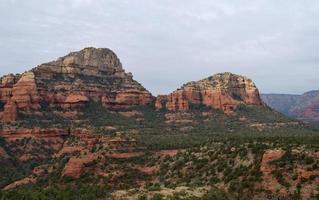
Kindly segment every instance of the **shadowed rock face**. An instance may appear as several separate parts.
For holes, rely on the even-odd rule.
[[[131,73],[126,73],[123,69],[120,61],[114,53],[108,49],[86,48],[80,51],[71,53],[54,61],[40,65],[32,70],[21,75],[8,75],[1,78],[0,85],[0,99],[2,104],[4,104],[4,111],[1,117],[6,121],[13,121],[17,119],[16,109],[26,111],[38,111],[44,105],[54,108],[70,109],[82,106],[87,102],[91,100],[102,103],[105,107],[120,108],[125,108],[131,106],[151,104],[153,97],[146,89],[133,79]]]
[[[228,72],[226,73],[221,73],[196,82],[190,82],[182,86],[181,88],[166,96],[158,96],[156,103],[156,108],[160,109],[164,107],[171,111],[186,111],[190,109],[191,105],[203,105],[214,108],[221,109],[226,113],[232,113],[236,106],[240,104],[253,105],[262,105],[258,90],[252,80],[245,77],[233,74]]]

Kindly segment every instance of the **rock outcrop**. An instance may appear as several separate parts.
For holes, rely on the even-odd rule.
[[[12,92],[12,97],[11,99],[15,102],[16,102],[18,108],[24,110],[31,110],[29,109],[38,110],[40,107],[40,97],[39,97],[36,83],[35,76],[33,72],[25,72],[21,77],[17,82],[17,83],[13,85]]]
[[[86,48],[80,51],[71,53],[54,61],[40,65],[30,71],[26,72],[21,75],[9,75],[5,76],[0,79],[0,101],[4,106],[4,110],[1,114],[3,122],[15,121],[17,118],[17,110],[21,110],[26,112],[35,111],[40,111],[45,108],[62,109],[69,110],[78,108],[90,101],[101,102],[105,107],[120,108],[126,108],[131,106],[144,105],[150,104],[153,100],[152,94],[134,80],[131,73],[126,73],[122,67],[121,63],[115,54],[109,49]]]
[[[120,61],[112,51],[107,49],[86,48],[80,51],[72,53],[55,61],[41,65],[34,69],[33,70],[36,75],[40,94],[44,96],[43,100],[47,102],[51,105],[67,104],[66,108],[69,108],[69,104],[80,104],[92,100],[102,102],[103,105],[107,107],[120,108],[139,105],[146,105],[152,102],[152,95],[142,86],[134,80],[131,73],[125,73]]]
[[[2,118],[3,122],[7,122],[6,123],[10,122],[14,122],[16,121],[18,116],[17,111],[17,106],[15,102],[11,98],[4,106],[4,110],[2,114]]]
[[[190,82],[182,86],[181,88],[166,96],[158,96],[156,103],[156,108],[161,109],[164,107],[171,111],[186,111],[190,109],[192,105],[201,105],[209,107],[218,109],[222,109],[226,113],[231,113],[235,109],[237,105],[241,104],[252,105],[263,105],[259,95],[259,92],[252,80],[245,77],[233,74],[228,72],[224,73],[217,74],[208,78],[195,82]]]
[[[263,176],[263,180],[262,184],[265,190],[276,192],[276,190],[279,190],[279,193],[283,195],[286,195],[286,190],[282,188],[279,188],[277,187],[281,185],[278,182],[278,181],[272,174],[275,169],[275,167],[270,164],[270,162],[281,158],[285,153],[283,150],[279,149],[268,149],[270,150],[266,150],[263,155],[260,167],[260,171],[262,172]]]
[[[38,128],[34,127],[32,128],[5,128],[1,130],[0,131],[0,136],[4,138],[9,141],[11,140],[15,141],[14,140],[26,138],[48,139],[57,138],[61,138],[65,136],[69,136],[71,134],[69,130],[65,129],[51,128]]]
[[[62,172],[62,176],[65,177],[69,177],[77,179],[78,178],[83,174],[86,166],[87,165],[92,162],[96,159],[94,155],[93,154],[89,154],[89,155],[82,157],[78,158],[74,157],[70,158],[70,159],[66,164]]]
[[[222,109],[226,114],[231,114],[237,105],[241,104],[254,105],[262,105],[258,91],[254,83],[248,78],[230,73],[221,73],[196,82],[190,82],[186,84],[179,89],[168,95],[157,96],[156,101],[153,96],[144,87],[134,80],[132,74],[125,72],[120,61],[115,54],[115,53],[108,49],[86,48],[80,51],[71,53],[54,61],[40,65],[33,69],[20,75],[8,75],[1,78],[0,93],[0,103],[4,106],[0,115],[3,122],[15,121],[18,117],[17,113],[21,110],[24,114],[30,112],[40,112],[49,109],[56,110],[75,111],[84,106],[91,101],[99,102],[105,107],[116,109],[120,109],[135,106],[153,104],[155,100],[155,106],[157,110],[164,109],[171,111],[187,111],[194,106],[205,106],[218,109]]]

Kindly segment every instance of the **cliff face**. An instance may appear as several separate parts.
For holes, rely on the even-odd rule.
[[[92,137],[93,133],[115,132],[119,129],[129,129],[133,127],[140,129],[151,127],[158,129],[160,125],[168,126],[178,124],[185,124],[196,125],[195,112],[192,114],[192,108],[203,106],[222,110],[227,114],[232,114],[238,104],[255,105],[262,105],[257,88],[251,80],[245,77],[229,73],[218,74],[197,82],[190,82],[171,94],[159,96],[155,99],[143,86],[133,79],[132,74],[125,72],[120,61],[112,51],[107,49],[86,48],[80,51],[71,53],[54,61],[42,64],[22,74],[14,75],[7,75],[0,78],[0,137],[10,144],[14,144],[26,138],[31,138],[36,141],[46,140],[48,144],[43,146],[50,148],[50,154],[43,156],[38,152],[38,148],[44,145],[30,144],[28,151],[21,152],[17,158],[21,160],[50,157],[71,135],[79,137],[84,141],[88,142],[87,138],[74,129],[78,128],[89,131],[84,135]],[[207,119],[213,117],[212,111],[203,114]],[[156,113],[154,106],[158,110],[169,111],[164,114],[160,112]],[[35,155],[30,155],[25,152],[31,152]],[[19,147],[20,143],[14,146]]]
[[[252,80],[247,78],[243,76],[236,75],[231,73],[220,73],[205,79],[195,82],[190,82],[182,86],[181,88],[166,96],[158,96],[156,103],[156,108],[159,109],[166,107],[170,111],[185,111],[189,110],[192,105],[202,105],[218,109],[222,109],[226,113],[232,113],[236,106],[240,104],[253,105],[263,105],[259,95],[259,92]]]
[[[121,62],[111,50],[107,49],[86,48],[80,51],[71,53],[54,61],[42,64],[22,74],[14,75],[7,75],[0,78],[0,137],[12,142],[25,138],[32,138],[36,140],[51,139],[53,150],[70,135],[75,135],[79,136],[78,132],[73,132],[74,128],[83,128],[93,132],[96,125],[100,130],[108,132],[108,127],[113,126],[122,120],[127,124],[132,118],[143,127],[153,119],[148,119],[149,115],[140,110],[135,110],[135,106],[149,106],[143,108],[150,110],[152,114],[156,114],[153,105],[158,110],[168,110],[158,121],[164,121],[167,125],[174,124],[197,124],[191,109],[202,106],[223,110],[227,114],[233,114],[236,106],[240,104],[253,105],[263,105],[255,84],[248,78],[230,73],[221,73],[199,81],[187,83],[171,94],[159,96],[155,99],[144,87],[134,80],[131,73],[126,73],[122,67]],[[212,111],[204,114],[208,118],[212,116]],[[34,145],[31,149],[38,147]]]
[[[71,53],[54,61],[40,65],[32,70],[21,75],[10,75],[2,77],[0,83],[0,101],[3,106],[2,121],[14,121],[18,118],[17,110],[28,111],[38,111],[46,107],[58,109],[72,109],[82,106],[87,102],[91,100],[102,103],[105,107],[122,108],[139,105],[146,105],[152,102],[153,97],[146,89],[133,79],[131,73],[125,73],[119,59],[111,50],[107,49],[86,48],[78,52]]]
[[[42,64],[31,70],[20,75],[8,75],[1,78],[0,85],[0,101],[2,106],[0,115],[3,122],[9,122],[18,120],[20,111],[23,113],[44,111],[48,109],[69,111],[78,109],[90,101],[100,102],[104,107],[116,109],[121,109],[141,105],[148,105],[153,103],[154,98],[144,87],[134,80],[131,73],[126,73],[122,67],[121,62],[111,50],[107,49],[86,48],[80,51],[71,53],[54,61]],[[163,95],[158,97],[155,102],[155,106],[157,110],[164,108],[170,111],[188,111],[194,105],[203,105],[217,109],[221,109],[226,113],[231,114],[236,106],[241,103],[249,105],[262,105],[258,91],[254,83],[248,78],[230,73],[220,73],[200,81],[187,83],[179,89],[168,95]]]

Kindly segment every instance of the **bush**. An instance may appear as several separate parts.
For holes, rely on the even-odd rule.
[[[138,198],[138,200],[147,200],[147,195],[143,194],[144,195],[140,195]]]
[[[165,197],[161,194],[157,193],[155,194],[154,194],[151,200],[163,200],[164,198]]]

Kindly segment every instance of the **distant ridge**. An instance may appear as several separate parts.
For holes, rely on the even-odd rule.
[[[262,94],[261,97],[265,103],[274,109],[288,116],[295,117],[302,120],[309,121],[319,121],[319,92],[318,90],[314,90],[305,93],[301,95],[279,94]]]

